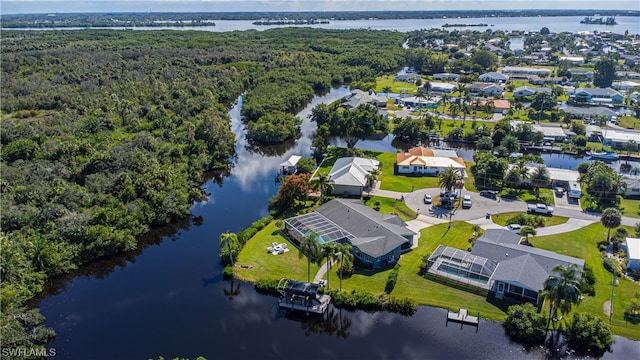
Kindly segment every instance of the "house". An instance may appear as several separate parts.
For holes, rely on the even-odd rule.
[[[581,107],[567,106],[562,109],[563,111],[576,117],[592,117],[605,116],[610,120],[612,116],[616,116],[616,113],[612,110],[608,108],[604,107]]]
[[[414,73],[406,73],[404,74],[400,74],[395,76],[394,79],[396,81],[401,81],[410,83],[414,83],[422,77],[418,74]]]
[[[510,102],[507,100],[493,99],[495,100],[489,100],[491,103],[493,108],[493,112],[496,113],[505,113],[510,107]],[[487,102],[487,100],[483,100],[479,102],[480,107],[481,106],[485,106]]]
[[[619,130],[608,130],[603,133],[603,144],[610,146],[615,149],[626,149],[626,146],[629,141],[635,141],[637,146],[636,151],[640,151],[640,133],[638,132],[627,131]]]
[[[396,165],[398,174],[416,174],[436,176],[441,172],[450,167],[455,169],[460,173],[461,177],[465,177],[465,172],[466,166],[463,159],[457,157],[437,156],[434,150],[423,147],[418,147],[407,150],[409,152],[396,154]]]
[[[563,83],[563,78],[561,77],[545,77],[531,76],[527,78],[527,79],[530,84],[534,85],[559,84]]]
[[[620,79],[640,79],[640,73],[639,73],[632,71],[617,71],[616,74],[617,78]]]
[[[577,183],[579,182],[580,174],[577,170],[556,168],[550,167],[546,167],[548,173],[551,180],[550,187],[563,187],[565,188],[569,186],[569,183],[573,182]],[[530,175],[534,173],[538,167],[542,167],[545,165],[539,164],[530,163],[525,166],[527,170],[527,174]],[[526,179],[522,184],[530,185],[530,181],[529,183]],[[510,169],[516,165],[511,164],[507,167]]]
[[[634,238],[626,237],[625,248],[627,255],[628,262],[627,263],[627,270],[632,271],[640,271],[640,238]]]
[[[582,64],[584,61],[584,57],[580,56],[563,56],[559,57],[560,62],[561,61],[566,60],[576,65]]]
[[[358,89],[354,89],[349,95],[347,95],[344,99],[341,105],[346,108],[350,110],[354,110],[361,105],[366,104],[377,107],[382,107],[387,106],[388,98],[384,96],[380,96],[376,94],[371,90],[367,92]]]
[[[543,140],[548,141],[561,142],[565,140],[568,136],[564,129],[560,127],[545,126],[541,126],[537,124],[532,125],[532,129],[534,132],[538,131],[544,134]]]
[[[433,97],[429,99],[427,98],[422,98],[414,96],[411,96],[398,99],[398,102],[403,104],[404,106],[408,106],[416,108],[425,108],[436,109],[438,106],[439,97]]]
[[[558,265],[567,266],[574,263],[580,272],[584,267],[584,260],[567,256],[521,244],[522,236],[505,229],[487,229],[483,235],[477,239],[470,252],[456,249],[440,245],[429,258],[427,264],[427,272],[429,276],[439,277],[457,281],[468,285],[487,290],[491,294],[498,298],[509,297],[521,300],[537,303],[541,300],[540,293],[547,278],[554,273],[552,269]]]
[[[594,72],[585,70],[581,70],[571,69],[569,71],[571,75],[571,79],[575,81],[576,80],[580,81],[581,80],[588,80],[586,81],[592,80],[594,76]]]
[[[622,91],[626,91],[633,88],[638,87],[640,87],[640,82],[629,81],[627,80],[625,81],[613,81],[611,87],[614,89]]]
[[[577,88],[574,92],[570,97],[574,102],[578,103],[597,104],[603,105],[614,104],[621,104],[623,100],[623,96],[617,91],[613,89],[609,88]]]
[[[520,67],[514,66],[507,66],[502,69],[502,73],[514,77],[525,78],[530,75],[545,76],[549,76],[551,70],[543,68]]]
[[[292,174],[296,172],[297,170],[297,164],[298,162],[302,157],[298,155],[291,155],[288,159],[280,164],[280,173],[284,175],[287,174]]]
[[[544,92],[550,94],[552,93],[552,89],[548,88],[523,86],[516,88],[513,93],[513,96],[517,98],[530,97],[534,95],[539,92]]]
[[[473,83],[467,87],[469,93],[473,95],[497,96],[502,96],[504,89],[502,86],[490,83]]]
[[[622,180],[626,185],[626,189],[619,189],[621,194],[626,197],[640,197],[640,176],[627,175],[623,175]]]
[[[396,215],[382,214],[367,206],[360,199],[334,199],[317,208],[313,212],[285,219],[285,228],[288,234],[297,242],[304,236],[312,232],[317,233],[321,244],[332,242],[343,243],[348,243],[352,246],[357,265],[367,269],[374,269],[383,267],[396,263],[402,253],[410,250],[419,235],[408,228],[406,224]]]
[[[379,160],[357,157],[347,157],[336,160],[330,171],[329,178],[333,185],[333,194],[339,195],[360,197],[369,181],[368,177],[370,173],[378,168],[379,164]]]
[[[436,80],[449,80],[458,81],[460,77],[460,75],[459,74],[447,73],[438,73],[433,75],[433,79]]]
[[[479,81],[485,82],[502,83],[506,83],[510,77],[506,75],[501,73],[495,72],[490,72],[482,74],[478,77]]]
[[[456,85],[451,83],[441,82],[431,82],[431,92],[436,93],[452,93]]]

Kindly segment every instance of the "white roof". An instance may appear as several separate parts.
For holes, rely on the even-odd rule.
[[[377,169],[379,165],[379,160],[355,157],[348,157],[346,158],[341,158],[336,161],[329,174],[330,180],[336,185],[361,186],[365,186],[367,182],[367,176],[373,169]]]
[[[626,242],[629,258],[629,260],[634,259],[640,259],[640,238],[632,238],[628,237],[626,238]]]
[[[566,135],[564,131],[561,127],[556,127],[540,126],[536,124],[532,126],[532,130],[535,131],[539,131],[543,132],[544,136],[547,137],[566,137]]]
[[[558,168],[546,167],[548,173],[551,180],[561,181],[566,182],[578,182],[580,174],[577,170],[563,169]],[[527,165],[528,173],[530,175],[534,173],[537,167],[541,167],[544,165],[539,164],[538,166],[532,165]],[[509,170],[516,165],[513,164],[509,164]]]
[[[302,157],[298,155],[291,155],[288,160],[287,160],[279,165],[282,167],[288,167],[295,166]]]
[[[457,86],[455,84],[442,82],[430,82],[432,90],[433,89],[453,89]]]
[[[618,142],[626,142],[630,140],[636,141],[636,143],[640,142],[640,133],[636,132],[630,132],[611,130],[607,130],[603,137],[606,140],[610,140]]]

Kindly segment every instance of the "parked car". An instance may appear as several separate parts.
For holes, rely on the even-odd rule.
[[[528,213],[534,213],[548,215],[552,215],[554,210],[553,207],[540,203],[536,204],[529,204],[527,210]]]
[[[494,199],[498,198],[497,197],[498,192],[497,191],[487,190],[482,190],[481,192],[480,190],[480,195],[486,197]]]
[[[521,225],[517,224],[509,224],[506,228],[511,231],[516,232],[514,233],[519,233],[522,227]]]
[[[456,198],[458,197],[458,192],[454,190],[455,191],[449,191],[441,190],[440,195],[441,198],[447,197],[451,197]]]
[[[424,203],[427,204],[431,204],[432,202],[432,196],[428,194],[425,194],[424,199]]]
[[[462,203],[462,208],[471,208],[472,204],[471,200],[471,196],[469,195],[464,195]]]

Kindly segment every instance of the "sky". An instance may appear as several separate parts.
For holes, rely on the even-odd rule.
[[[358,11],[445,10],[538,9],[549,9],[640,10],[640,0],[558,0],[554,1],[510,0],[506,1],[490,0],[154,0],[93,0],[89,1],[67,0],[0,0],[0,14],[33,13],[107,12],[234,12],[269,11],[273,12],[296,11]]]

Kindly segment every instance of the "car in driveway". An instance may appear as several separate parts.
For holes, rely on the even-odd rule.
[[[492,199],[496,199],[497,197],[498,192],[497,191],[487,190],[483,190],[481,191],[480,192],[480,196],[482,196],[487,197]]]
[[[425,194],[424,199],[424,203],[427,204],[432,204],[432,196],[429,194]]]
[[[519,233],[522,227],[521,225],[517,224],[510,224],[505,228],[508,230],[512,231],[516,233]]]
[[[456,198],[458,197],[458,192],[454,190],[453,191],[449,191],[441,190],[440,195],[441,198],[447,197],[451,197]]]
[[[462,204],[462,208],[471,208],[472,204],[471,200],[471,196],[469,195],[464,195],[463,198]]]

